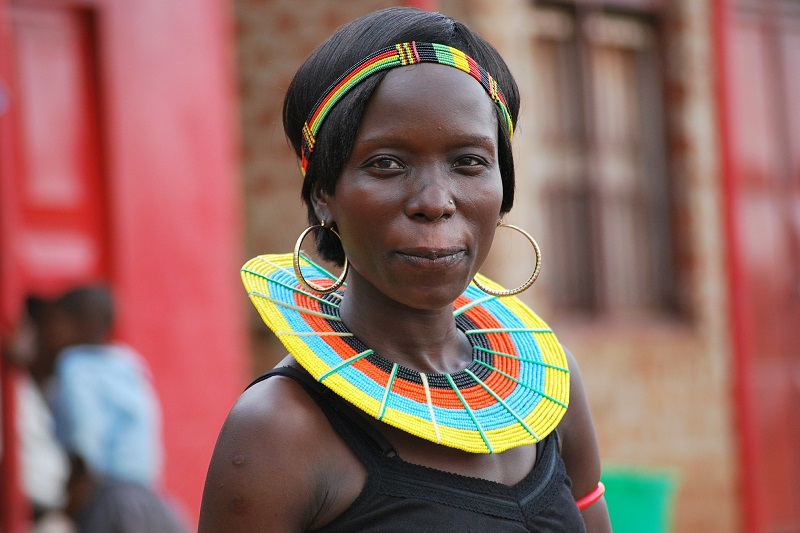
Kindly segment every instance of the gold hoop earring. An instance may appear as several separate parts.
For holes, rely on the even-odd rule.
[[[503,227],[515,230],[525,236],[531,244],[535,252],[536,260],[534,269],[528,280],[522,285],[514,289],[500,291],[489,288],[483,285],[475,278],[471,281],[482,291],[493,296],[502,297],[516,295],[528,289],[536,280],[540,272],[542,262],[540,249],[534,238],[524,230],[517,226],[500,222],[497,226],[498,228]]]
[[[342,273],[330,287],[321,287],[310,282],[305,279],[302,274],[300,264],[300,248],[305,237],[311,232],[318,229],[328,229],[341,240],[339,234],[331,227],[326,227],[324,219],[320,224],[310,226],[301,233],[295,244],[293,255],[293,265],[296,276],[298,280],[305,288],[322,295],[330,294],[334,292],[342,286],[349,270],[349,266],[346,256],[344,262],[344,267]]]

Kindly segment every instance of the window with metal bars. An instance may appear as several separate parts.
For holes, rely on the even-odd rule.
[[[646,312],[657,314],[676,309],[673,240],[663,114],[662,76],[656,28],[647,18],[606,12],[594,7],[559,6],[536,8],[533,48],[539,94],[534,103],[539,136],[543,202],[550,232],[548,255],[552,303],[562,309],[595,314],[625,315]]]

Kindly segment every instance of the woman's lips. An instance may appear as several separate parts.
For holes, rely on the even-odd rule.
[[[426,248],[405,249],[397,251],[397,255],[406,262],[421,268],[432,269],[442,269],[447,268],[462,260],[465,255],[464,249],[455,247],[451,248],[434,249]]]

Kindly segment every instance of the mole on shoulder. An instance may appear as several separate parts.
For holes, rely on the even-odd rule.
[[[241,515],[246,513],[249,509],[250,505],[249,501],[247,497],[241,494],[240,494],[233,497],[229,502],[228,507],[229,511],[235,514]]]
[[[232,464],[235,466],[241,466],[245,463],[245,459],[244,455],[240,454],[236,454],[232,459]]]

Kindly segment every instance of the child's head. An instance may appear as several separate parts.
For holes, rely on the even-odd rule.
[[[30,295],[26,298],[24,307],[17,322],[7,338],[7,345],[4,344],[3,355],[14,364],[22,367],[29,368],[35,363],[41,349],[41,333],[45,310],[47,302],[38,296]]]
[[[99,344],[107,342],[110,337],[115,318],[114,303],[110,290],[104,285],[90,285],[76,288],[68,291],[56,300],[49,323],[51,338],[62,347],[75,344]]]

